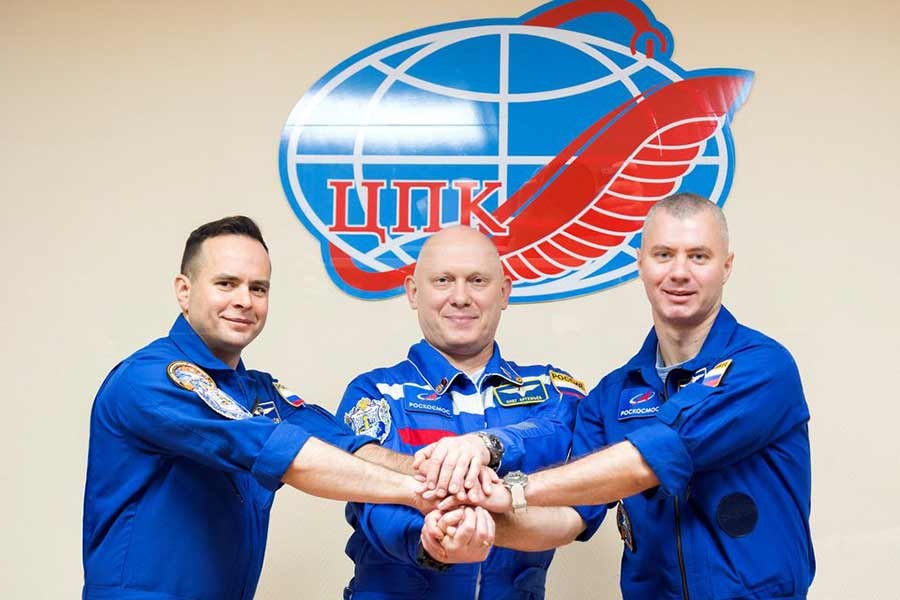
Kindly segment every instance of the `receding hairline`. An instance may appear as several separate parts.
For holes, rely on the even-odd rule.
[[[209,237],[200,241],[196,248],[184,266],[181,274],[187,276],[188,278],[195,277],[202,267],[206,259],[207,247],[207,242],[219,239],[228,238],[243,238],[255,242],[260,245],[268,257],[268,249],[264,243],[257,239],[249,235],[241,233],[224,233]],[[269,260],[271,270],[271,259],[270,262]]]
[[[192,231],[186,240],[180,268],[181,274],[189,277],[196,272],[196,258],[205,240],[227,235],[235,235],[244,236],[259,242],[268,255],[268,247],[257,224],[249,217],[242,215],[233,215],[203,224]]]
[[[727,250],[730,245],[730,239],[727,220],[721,208],[713,202],[700,195],[688,192],[681,192],[669,196],[659,201],[649,210],[642,229],[646,231],[657,214],[663,212],[681,220],[706,212],[714,217],[720,236]],[[644,245],[644,239],[642,235],[641,247]]]

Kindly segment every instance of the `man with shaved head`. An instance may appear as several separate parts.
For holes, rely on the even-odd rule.
[[[722,304],[723,288],[731,273],[733,261],[724,215],[716,205],[697,195],[680,193],[660,201],[649,213],[637,262],[651,309],[654,326],[638,353],[620,368],[606,376],[579,406],[572,455],[584,457],[564,466],[508,480],[510,490],[496,485],[491,495],[467,498],[497,513],[496,544],[534,551],[592,537],[608,507],[617,507],[616,519],[624,545],[620,583],[624,600],[804,599],[815,572],[815,562],[809,529],[810,485],[809,413],[796,364],[788,351],[773,339],[740,324]],[[446,561],[456,560],[443,535],[461,520],[461,511],[429,514],[423,544],[428,549],[449,551]]]
[[[404,453],[418,452],[416,465],[429,480],[432,494],[477,495],[492,491],[491,468],[504,472],[520,469],[529,470],[564,462],[568,454],[575,411],[585,391],[582,383],[552,365],[519,365],[503,358],[494,339],[502,312],[507,307],[512,283],[503,272],[495,246],[486,236],[462,226],[443,230],[428,239],[421,250],[415,272],[404,283],[409,306],[416,311],[424,339],[411,347],[405,361],[365,373],[350,382],[337,413],[357,434],[375,437],[387,448]],[[545,579],[553,551],[525,552],[491,548],[494,537],[493,522],[483,509],[466,509],[452,548],[457,559],[484,564],[443,565],[441,552],[431,556],[420,543],[423,516],[407,507],[349,503],[346,516],[354,531],[345,549],[355,564],[355,573],[344,594],[354,600],[542,599]]]

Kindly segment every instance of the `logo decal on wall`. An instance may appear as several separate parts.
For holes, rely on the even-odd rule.
[[[724,205],[733,175],[734,157],[729,121],[750,91],[752,72],[730,69],[684,70],[671,61],[673,36],[638,0],[573,0],[548,3],[523,16],[437,25],[386,40],[347,59],[324,76],[302,97],[285,124],[279,154],[281,181],[292,208],[305,227],[320,241],[324,263],[333,281],[346,292],[362,298],[382,298],[401,294],[404,277],[412,272],[422,243],[442,227],[460,223],[480,229],[495,240],[506,272],[513,278],[512,302],[531,302],[576,296],[607,288],[636,276],[635,253],[646,213],[656,201],[676,191],[692,191]]]

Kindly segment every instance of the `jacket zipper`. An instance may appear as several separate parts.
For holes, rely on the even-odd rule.
[[[684,600],[690,600],[685,567],[682,543],[679,500],[677,496],[674,499],[674,513],[676,545],[678,561],[682,586],[682,595]],[[665,403],[668,399],[668,375],[663,386],[663,400]]]
[[[675,528],[677,552],[681,578],[684,600],[690,600],[687,584],[686,571],[684,563],[680,525],[680,510],[678,497],[674,498],[675,524]]]

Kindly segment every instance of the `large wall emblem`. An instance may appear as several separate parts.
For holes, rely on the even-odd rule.
[[[412,271],[423,241],[443,226],[460,223],[476,227],[493,237],[513,283],[513,302],[560,299],[604,289],[636,276],[635,253],[644,219],[654,202],[675,191],[693,191],[723,205],[733,176],[734,156],[729,120],[748,94],[753,74],[747,71],[724,69],[686,71],[671,61],[673,38],[645,5],[635,0],[575,0],[548,3],[521,17],[444,24],[400,35],[355,54],[326,74],[301,98],[284,127],[279,155],[282,184],[292,208],[305,227],[320,241],[324,263],[336,285],[361,298],[382,298],[400,294],[404,277]]]

